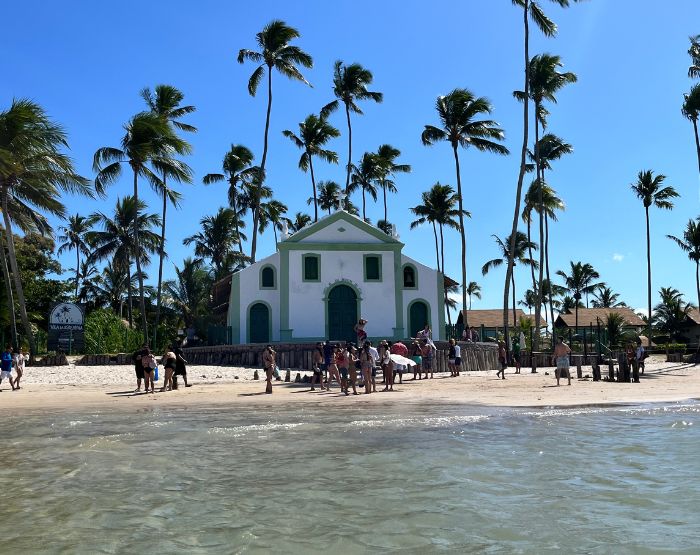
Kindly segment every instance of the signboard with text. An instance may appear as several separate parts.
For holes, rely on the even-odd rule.
[[[65,302],[61,302],[53,305],[49,314],[48,323],[48,344],[47,346],[49,351],[59,351],[69,353],[82,350],[84,345],[84,305],[80,304]]]

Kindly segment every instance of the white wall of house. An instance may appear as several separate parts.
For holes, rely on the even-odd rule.
[[[429,309],[429,319],[433,333],[433,338],[436,340],[443,338],[444,332],[439,325],[440,320],[439,307],[442,307],[442,301],[438,302],[438,275],[440,275],[437,271],[417,262],[409,257],[402,255],[402,267],[407,264],[413,265],[417,271],[417,289],[403,289],[402,293],[405,335],[408,336],[410,332],[409,327],[409,308],[411,303],[415,300],[423,300],[427,302]],[[403,284],[403,274],[401,280]]]
[[[248,339],[248,312],[251,305],[260,301],[268,304],[271,310],[271,341],[280,341],[280,314],[279,253],[276,253],[240,271],[240,343],[246,343]],[[260,289],[260,272],[267,264],[275,267],[275,289]]]

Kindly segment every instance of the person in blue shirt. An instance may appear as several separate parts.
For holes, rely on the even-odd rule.
[[[12,348],[8,346],[2,354],[0,361],[0,385],[2,382],[2,380],[7,378],[9,380],[11,387],[13,391],[16,389],[14,381],[11,374],[13,362]]]

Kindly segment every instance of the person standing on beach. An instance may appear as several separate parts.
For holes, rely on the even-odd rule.
[[[353,388],[353,395],[358,395],[356,387],[357,378],[358,370],[362,371],[361,370],[361,365],[357,349],[354,345],[350,345],[348,350],[349,352],[349,383]]]
[[[16,373],[15,384],[16,389],[20,389],[20,379],[22,378],[25,367],[26,362],[28,358],[23,349],[20,348],[14,360],[14,364]]]
[[[271,345],[267,345],[264,350],[262,355],[264,369],[266,374],[266,394],[272,394],[272,379],[275,368],[275,358],[276,352],[272,349]]]
[[[387,348],[383,351],[382,360],[382,367],[383,373],[385,377],[385,386],[382,391],[393,391],[394,375],[395,365],[391,357],[389,348]]]
[[[643,346],[641,339],[637,339],[637,346],[635,356],[640,373],[644,375],[644,368],[645,364],[644,362],[647,357],[647,355]]]
[[[349,362],[349,352],[346,344],[338,347],[335,361],[340,373],[341,393],[345,393],[346,396],[349,395],[348,388]]]
[[[504,341],[498,341],[498,355],[499,361],[501,368],[497,373],[497,378],[500,374],[502,377],[502,379],[505,379],[505,370],[507,367],[507,354]]]
[[[143,370],[144,382],[144,392],[148,392],[150,383],[151,393],[155,393],[154,382],[154,372],[156,365],[155,356],[151,353],[150,348],[146,347],[142,352],[141,358],[141,362]]]
[[[369,343],[369,350],[373,360],[373,365],[371,371],[372,392],[377,392],[376,387],[376,378],[377,368],[379,364],[380,359],[379,355],[379,351],[373,346],[371,340]]]
[[[513,354],[513,358],[516,370],[515,369],[515,374],[521,374],[521,364],[520,360],[521,354],[521,347],[519,337],[515,337],[513,341],[512,350]]]
[[[430,373],[430,378],[433,379],[433,350],[427,339],[423,339],[421,347],[422,365],[423,371],[425,374],[425,379],[428,379],[428,373]]]
[[[408,357],[408,348],[402,341],[397,341],[391,345],[390,349],[390,353],[399,355],[404,357]],[[399,377],[399,383],[402,383],[402,377],[405,367],[404,365],[398,364],[395,363],[395,367],[394,382],[397,374]]]
[[[333,352],[330,364],[328,366],[328,373],[326,390],[330,392],[330,386],[333,379],[335,379],[341,386],[341,392],[342,390],[342,384],[340,374],[338,368],[338,358],[340,355],[340,347],[341,346],[337,345],[333,348]]]
[[[456,342],[453,338],[449,340],[448,359],[448,368],[451,374],[451,377],[457,377],[457,372],[455,364],[456,356]]]
[[[186,387],[191,387],[187,380],[187,372],[186,367],[187,361],[184,357],[184,352],[182,348],[182,341],[176,341],[173,351],[176,356],[176,364],[173,379],[173,389],[178,389],[178,376],[182,376],[185,386]]]
[[[134,363],[135,372],[137,381],[137,387],[135,391],[138,392],[141,390],[141,383],[144,378],[143,366],[142,362],[142,358],[146,353],[147,349],[147,345],[143,344],[140,349],[134,352],[132,359]]]
[[[323,378],[327,386],[329,386],[329,370],[331,365],[333,361],[333,357],[334,351],[331,344],[327,339],[323,346],[324,367],[323,370]],[[323,383],[322,381],[321,389],[323,389]]]
[[[418,379],[422,379],[422,373],[421,375],[422,365],[422,360],[421,349],[420,345],[416,340],[412,344],[412,354],[411,358],[415,363],[413,370],[414,373],[413,380],[416,380],[416,376]]]
[[[164,392],[168,390],[172,391],[173,387],[173,375],[175,371],[177,358],[172,346],[169,347],[161,359],[161,363],[164,368],[164,382],[160,391]]]
[[[315,391],[314,383],[315,384],[317,380],[322,391],[323,389],[323,369],[324,363],[323,344],[318,342],[314,351],[312,362],[313,374],[311,380],[311,387],[310,391]]]
[[[571,378],[569,370],[570,365],[569,362],[569,355],[571,351],[570,347],[565,343],[561,337],[558,337],[554,350],[553,357],[556,364],[555,376],[557,381],[557,386],[559,386],[560,379],[564,374],[568,379],[568,385],[571,385]]]
[[[8,345],[5,350],[2,354],[0,361],[0,385],[3,379],[8,379],[12,389],[12,391],[16,391],[15,382],[12,376],[12,371],[13,361],[12,348]]]

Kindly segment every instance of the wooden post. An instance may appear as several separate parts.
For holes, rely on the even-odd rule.
[[[577,357],[577,362],[576,366],[577,370],[577,379],[582,379],[583,376],[582,371],[581,358],[579,357]],[[585,334],[585,329],[584,332]]]

